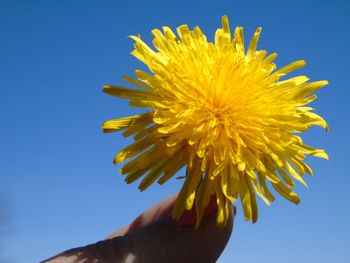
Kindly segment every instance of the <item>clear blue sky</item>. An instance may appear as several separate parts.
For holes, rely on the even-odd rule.
[[[233,235],[219,262],[269,263],[314,262],[350,262],[350,199],[348,194],[350,182],[349,169],[349,143],[350,51],[350,2],[343,0],[322,1],[300,0],[289,1],[281,0],[160,1],[76,0],[47,1],[0,0],[0,197],[6,201],[11,215],[10,232],[1,243],[0,258],[12,263],[36,262],[68,248],[97,241],[131,220],[146,208],[178,190],[181,184],[175,180],[162,187],[155,185],[143,193],[138,193],[137,184],[127,186],[112,161],[114,154],[129,142],[119,134],[103,135],[100,126],[103,120],[131,114],[126,102],[107,96],[100,91],[103,84],[125,84],[119,77],[123,74],[132,74],[133,70],[145,67],[128,53],[132,50],[132,41],[126,36],[139,33],[150,44],[152,28],[168,25],[174,28],[182,24],[199,25],[211,40],[216,28],[220,26],[221,15],[228,14],[232,27],[243,24],[248,40],[257,26],[263,26],[263,31],[259,47],[278,54],[277,64],[281,66],[298,59],[306,59],[308,65],[297,73],[308,75],[313,80],[327,79],[331,84],[318,92],[319,98],[314,104],[320,114],[326,118],[330,126],[330,134],[316,127],[304,136],[306,143],[328,150],[330,161],[309,158],[309,164],[314,168],[315,176],[306,178],[309,189],[298,186],[296,190],[302,199],[301,205],[296,206],[280,198],[269,208],[260,202],[258,224],[244,222],[242,211],[239,207]]]

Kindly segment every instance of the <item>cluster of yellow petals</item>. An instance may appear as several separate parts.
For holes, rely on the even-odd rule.
[[[161,185],[171,178],[183,167],[187,168],[184,184],[179,194],[173,213],[173,218],[179,218],[185,210],[196,209],[198,227],[203,215],[203,211],[213,194],[216,197],[218,207],[217,218],[218,225],[224,225],[228,217],[230,202],[240,198],[246,219],[255,222],[257,218],[256,194],[268,204],[275,198],[268,188],[270,184],[278,193],[295,204],[300,201],[293,189],[294,179],[306,185],[302,177],[305,173],[312,174],[312,170],[304,161],[306,154],[328,159],[327,154],[322,150],[305,145],[298,134],[307,130],[314,124],[327,129],[327,124],[320,116],[312,112],[313,108],[305,106],[316,98],[315,91],[325,85],[327,81],[310,82],[306,75],[280,80],[288,73],[304,66],[305,61],[296,61],[280,69],[273,63],[277,53],[269,54],[264,50],[256,50],[261,28],[257,28],[246,51],[242,27],[236,27],[232,38],[230,31],[228,19],[225,15],[222,19],[222,27],[216,31],[214,43],[209,42],[198,26],[191,31],[186,24],[177,28],[178,38],[169,27],[163,27],[163,32],[157,29],[152,31],[154,51],[137,36],[130,37],[135,41],[133,55],[148,66],[150,73],[138,70],[134,72],[137,78],[123,77],[129,82],[139,87],[135,89],[109,85],[104,87],[105,93],[129,100],[131,106],[146,108],[146,113],[107,121],[103,125],[104,132],[112,132],[125,129],[124,136],[134,136],[134,142],[119,152],[113,161],[117,163],[128,161],[120,170],[128,184],[143,177],[139,185],[139,190],[144,190],[156,181]]]

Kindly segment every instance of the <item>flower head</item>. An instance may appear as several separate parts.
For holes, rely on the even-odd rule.
[[[134,136],[134,142],[119,152],[113,161],[117,164],[126,161],[120,172],[126,174],[125,181],[131,183],[143,176],[139,189],[144,190],[156,181],[161,185],[171,178],[183,167],[187,168],[184,184],[180,192],[173,211],[173,218],[179,218],[185,210],[189,210],[195,205],[197,216],[197,227],[200,222],[205,208],[212,195],[216,195],[218,209],[216,222],[220,225],[225,224],[229,214],[230,201],[241,200],[245,218],[254,222],[257,220],[256,194],[268,204],[275,199],[268,187],[269,184],[282,196],[294,203],[299,203],[299,198],[293,190],[294,180],[306,185],[302,177],[305,173],[312,174],[312,170],[304,161],[306,154],[328,159],[327,154],[322,150],[305,145],[299,134],[316,125],[327,129],[327,123],[307,105],[316,98],[315,91],[328,83],[327,81],[310,82],[306,75],[280,80],[287,74],[306,65],[303,60],[294,62],[280,69],[273,63],[277,53],[269,54],[264,50],[256,50],[261,28],[256,29],[248,47],[245,51],[243,28],[236,27],[232,38],[229,26],[228,19],[225,15],[222,19],[222,27],[216,31],[214,43],[209,42],[198,26],[191,31],[186,24],[177,28],[178,37],[169,27],[162,27],[163,31],[156,29],[152,30],[154,50],[145,44],[139,36],[130,36],[135,41],[133,55],[148,66],[150,73],[139,70],[135,71],[135,78],[124,77],[129,83],[136,85],[135,89],[109,85],[104,87],[104,93],[130,100],[130,106],[145,108],[145,113],[107,121],[102,125],[105,132],[124,130],[123,136]]]

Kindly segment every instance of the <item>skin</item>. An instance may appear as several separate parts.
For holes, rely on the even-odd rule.
[[[139,216],[130,224],[118,230],[102,241],[82,247],[74,248],[59,254],[49,259],[42,261],[42,263],[131,263],[149,262],[156,263],[166,262],[169,263],[176,262],[211,263],[216,261],[224,249],[230,237],[232,230],[235,211],[231,209],[230,216],[225,226],[218,228],[216,224],[216,206],[214,201],[212,206],[207,208],[206,215],[196,231],[193,224],[195,217],[193,211],[186,212],[179,221],[174,221],[171,217],[170,213],[174,205],[176,198],[176,194],[154,206],[143,213]]]

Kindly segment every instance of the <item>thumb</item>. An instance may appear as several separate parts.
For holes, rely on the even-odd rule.
[[[201,223],[198,229],[194,230],[194,226],[181,226],[176,222],[172,221],[169,215],[157,222],[128,235],[131,241],[130,253],[131,251],[134,262],[194,262],[207,263],[216,262],[224,249],[230,237],[233,226],[233,211],[231,210],[229,219],[224,227],[218,228],[216,222],[216,212],[212,213],[206,216]]]

